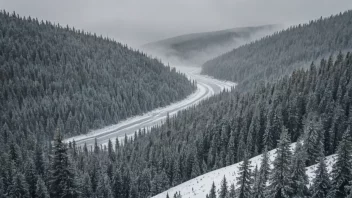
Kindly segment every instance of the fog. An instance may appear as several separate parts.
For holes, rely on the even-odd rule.
[[[303,22],[323,16],[327,16],[341,12],[352,8],[352,0],[346,0],[233,0],[145,0],[62,0],[58,1],[38,0],[0,0],[0,8],[10,12],[15,11],[22,16],[30,16],[35,17],[64,25],[68,24],[77,28],[111,37],[121,42],[126,43],[133,47],[138,47],[149,42],[188,33],[210,31],[245,26],[251,26],[269,24],[294,24]]]

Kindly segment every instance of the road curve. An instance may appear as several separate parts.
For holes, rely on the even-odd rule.
[[[170,115],[174,115],[179,111],[189,107],[197,104],[201,101],[215,94],[218,94],[221,90],[228,89],[235,86],[235,83],[226,81],[222,81],[209,77],[200,74],[200,67],[183,67],[179,66],[175,68],[181,72],[185,73],[191,80],[197,80],[197,90],[192,94],[185,99],[181,101],[177,102],[165,107],[159,108],[147,113],[127,119],[115,125],[108,126],[101,129],[96,130],[92,131],[85,135],[81,135],[65,139],[65,142],[69,142],[75,140],[77,146],[83,146],[85,142],[89,149],[94,143],[96,137],[99,144],[106,145],[109,139],[115,144],[115,140],[117,136],[121,141],[125,135],[130,136],[134,134],[134,132],[142,128],[149,128],[156,125],[161,124],[166,118],[168,112]]]

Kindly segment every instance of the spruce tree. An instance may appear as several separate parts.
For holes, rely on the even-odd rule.
[[[227,198],[228,192],[228,188],[226,178],[224,175],[222,182],[221,180],[221,185],[219,194],[219,198]]]
[[[38,198],[49,198],[50,196],[46,186],[43,180],[39,177],[37,181],[36,186],[35,197]]]
[[[112,188],[113,194],[115,198],[122,198],[122,180],[120,170],[117,168],[114,173],[112,184]]]
[[[24,175],[20,173],[17,173],[13,178],[11,186],[9,188],[9,193],[10,197],[18,197],[29,198],[30,196],[29,190],[28,188],[28,184],[25,179]]]
[[[351,158],[352,152],[352,145],[350,133],[350,128],[348,128],[345,132],[340,143],[338,147],[337,153],[337,157],[334,165],[333,165],[331,174],[332,178],[332,187],[329,193],[329,197],[335,196],[336,198],[340,198],[348,196],[345,188],[350,183],[348,182],[352,180],[352,162]]]
[[[327,195],[331,187],[331,183],[325,162],[324,149],[324,148],[322,145],[320,148],[320,157],[319,162],[315,171],[315,175],[313,180],[313,184],[310,190],[311,190],[311,198],[323,198],[327,197]]]
[[[319,144],[321,144],[323,140],[321,130],[322,132],[322,125],[320,120],[315,113],[312,113],[312,114],[307,117],[309,117],[305,126],[304,133],[304,146],[307,153],[307,165],[309,166],[317,163],[318,161],[319,156],[320,152],[319,148]]]
[[[81,197],[92,197],[93,195],[93,191],[92,187],[91,180],[88,173],[85,173],[82,178],[81,185]]]
[[[254,185],[254,198],[263,198],[267,197],[265,195],[267,181],[269,180],[270,170],[270,161],[268,153],[267,148],[265,148],[263,153],[260,167],[258,177],[255,184]]]
[[[97,193],[98,197],[105,198],[113,198],[113,193],[111,187],[110,180],[107,174],[105,173],[101,174],[100,175],[98,183],[96,195]]]
[[[211,198],[216,198],[216,187],[214,182],[213,182],[211,187],[210,192],[208,197]]]
[[[303,147],[301,141],[297,141],[294,154],[292,158],[291,169],[291,176],[292,184],[291,182],[292,193],[292,197],[301,198],[303,198],[308,197],[309,193],[307,186],[309,182],[308,180],[308,176],[306,175],[305,164],[307,158],[306,155],[306,151]]]
[[[227,197],[231,198],[235,198],[236,194],[235,187],[233,183],[232,183],[230,187],[229,194],[229,196]]]
[[[239,176],[236,178],[238,187],[237,192],[237,197],[240,198],[250,198],[252,195],[252,190],[251,186],[253,182],[251,181],[253,180],[251,170],[251,165],[249,160],[248,159],[247,153],[245,153],[243,162],[241,164],[239,168]]]
[[[70,197],[70,198],[74,197],[78,197],[78,191],[75,179],[74,173],[71,167],[66,146],[66,145],[63,141],[62,136],[60,132],[58,132],[54,140],[53,154],[51,163],[50,172],[50,181],[49,179],[50,187],[50,193],[52,197],[64,197],[62,198]]]
[[[276,152],[276,157],[274,161],[273,162],[273,169],[270,176],[270,185],[268,188],[268,195],[269,197],[278,198],[287,198],[291,196],[292,194],[292,190],[291,186],[292,182],[290,178],[291,173],[291,169],[290,169],[292,154],[290,148],[290,141],[286,129],[283,129],[280,138]]]

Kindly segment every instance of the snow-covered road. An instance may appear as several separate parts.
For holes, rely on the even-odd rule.
[[[202,75],[200,75],[200,67],[183,67],[179,66],[175,68],[181,72],[186,74],[191,80],[197,80],[197,90],[192,94],[185,99],[181,101],[177,102],[165,107],[159,108],[147,113],[127,119],[115,125],[108,126],[104,128],[92,131],[85,135],[81,135],[65,139],[65,142],[69,142],[75,140],[77,146],[82,146],[85,142],[89,149],[94,143],[96,137],[98,142],[98,144],[106,145],[110,138],[114,145],[117,136],[121,141],[127,133],[128,137],[134,134],[134,132],[142,128],[149,128],[159,124],[166,119],[167,113],[171,115],[175,114],[179,111],[199,103],[201,101],[211,96],[220,92],[221,90],[228,89],[235,86],[236,84],[232,82],[218,80],[213,78]]]

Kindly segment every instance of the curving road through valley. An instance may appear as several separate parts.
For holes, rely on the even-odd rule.
[[[181,72],[186,74],[191,80],[197,80],[197,90],[192,94],[185,99],[181,101],[177,102],[165,107],[159,108],[147,113],[127,119],[115,125],[108,126],[101,129],[96,130],[92,131],[87,134],[73,137],[64,140],[68,142],[75,140],[77,146],[82,146],[86,143],[89,149],[91,145],[94,145],[95,139],[96,137],[99,144],[106,145],[110,138],[114,145],[117,136],[120,140],[124,139],[125,133],[128,137],[134,134],[134,132],[142,128],[149,128],[156,125],[161,124],[166,118],[168,112],[170,116],[175,114],[179,111],[189,107],[197,104],[201,101],[215,94],[218,94],[221,90],[228,89],[235,86],[236,84],[232,82],[218,80],[204,75],[200,75],[200,67],[185,67],[179,66],[175,68]]]

